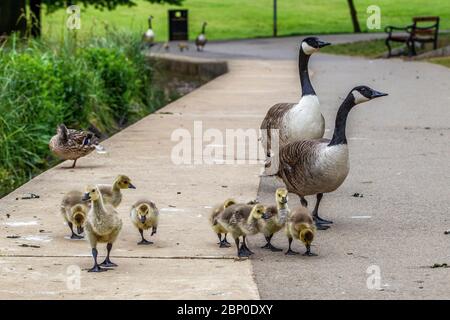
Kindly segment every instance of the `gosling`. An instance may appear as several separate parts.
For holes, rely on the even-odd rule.
[[[65,194],[62,200],[60,208],[61,214],[64,219],[71,230],[71,234],[70,239],[75,240],[85,238],[81,235],[84,231],[84,225],[89,208],[88,203],[82,201],[83,193],[75,190],[69,192]],[[77,232],[76,234],[73,229],[75,225]]]
[[[306,252],[302,255],[307,256],[315,256],[317,255],[311,252],[311,244],[313,240],[315,235],[316,229],[312,215],[309,213],[308,209],[302,206],[298,206],[292,210],[291,214],[288,219],[286,226],[286,234],[288,238],[289,243],[289,247],[285,255],[294,255],[299,254],[291,249],[291,245],[294,238],[302,242],[306,248]]]
[[[87,272],[97,272],[108,271],[104,268],[116,267],[117,265],[110,260],[110,253],[114,242],[115,242],[122,227],[122,221],[113,206],[104,203],[103,198],[98,186],[87,186],[86,191],[83,196],[83,201],[91,201],[91,208],[88,214],[85,226],[86,235],[92,249],[92,255],[94,259],[94,266]],[[98,264],[97,259],[98,252],[97,247],[97,243],[107,243],[107,255],[104,261],[100,264]]]
[[[271,240],[274,234],[281,230],[285,225],[288,217],[290,213],[288,206],[288,192],[286,188],[278,188],[275,193],[276,205],[268,206],[266,210],[266,215],[267,219],[262,219],[258,220],[260,232],[264,235],[267,242],[262,248],[264,249],[268,249],[274,252],[279,252],[283,250],[278,248],[277,248],[271,244]]]
[[[236,245],[238,257],[248,257],[254,253],[246,246],[246,237],[249,235],[253,235],[259,232],[258,225],[258,220],[265,217],[265,208],[262,204],[257,204],[253,206],[240,204],[232,205],[227,208],[219,215],[218,220],[222,227],[233,236]],[[240,237],[243,237],[242,244],[240,244]]]
[[[143,234],[144,230],[152,229],[151,236],[153,236],[157,231],[159,212],[156,206],[152,201],[146,200],[140,200],[135,203],[132,207],[130,214],[130,218],[135,227],[139,230],[141,236],[141,240],[137,245],[147,245],[154,243],[145,239]]]
[[[117,208],[120,204],[122,200],[122,194],[121,189],[136,189],[136,187],[131,183],[131,179],[125,175],[118,175],[112,185],[98,185],[100,191],[102,195],[104,202],[110,204],[114,207]]]
[[[227,240],[227,232],[218,221],[218,218],[221,213],[227,208],[232,205],[236,204],[236,201],[233,199],[228,199],[222,204],[218,205],[214,207],[211,213],[209,221],[213,230],[217,235],[219,240],[219,244],[218,242],[220,248],[227,248],[231,246],[231,245]],[[222,238],[222,234],[224,234],[223,240]]]

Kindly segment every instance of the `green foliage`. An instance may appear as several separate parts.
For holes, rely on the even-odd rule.
[[[59,46],[45,42],[33,41],[27,44],[17,45],[14,36],[6,48],[0,49],[0,197],[34,175],[59,161],[51,155],[48,146],[48,141],[55,132],[57,124],[63,122],[70,127],[86,129],[93,125],[105,134],[110,134],[165,104],[167,100],[162,90],[153,85],[153,68],[146,60],[140,49],[140,37],[128,34],[111,34],[105,37],[93,39],[79,44],[72,37]]]
[[[135,1],[131,0],[79,0],[75,1],[59,0],[42,0],[42,3],[46,5],[50,12],[59,8],[65,8],[69,2],[72,4],[81,4],[85,6],[92,6],[97,9],[101,10],[105,9],[112,10],[119,6],[126,6],[131,7],[136,5]],[[180,5],[184,0],[145,0],[151,3],[159,4],[163,4],[165,3],[173,5]]]

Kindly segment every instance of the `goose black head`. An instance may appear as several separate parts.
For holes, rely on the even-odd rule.
[[[353,95],[355,104],[358,104],[380,97],[389,95],[386,93],[380,92],[363,85],[364,86],[358,86],[352,89],[351,94]]]
[[[316,37],[306,37],[301,43],[301,48],[305,54],[310,55],[316,52],[321,48],[331,44],[331,43],[323,41]]]

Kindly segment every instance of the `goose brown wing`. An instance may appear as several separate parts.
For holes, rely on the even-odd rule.
[[[279,129],[281,128],[284,115],[296,104],[293,103],[280,103],[276,104],[270,108],[262,122],[260,129],[262,130],[266,130],[267,138],[267,150],[271,150],[271,134],[270,129]]]

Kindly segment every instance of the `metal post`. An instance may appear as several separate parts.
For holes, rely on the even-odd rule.
[[[273,36],[276,37],[277,37],[277,0],[273,0]]]

